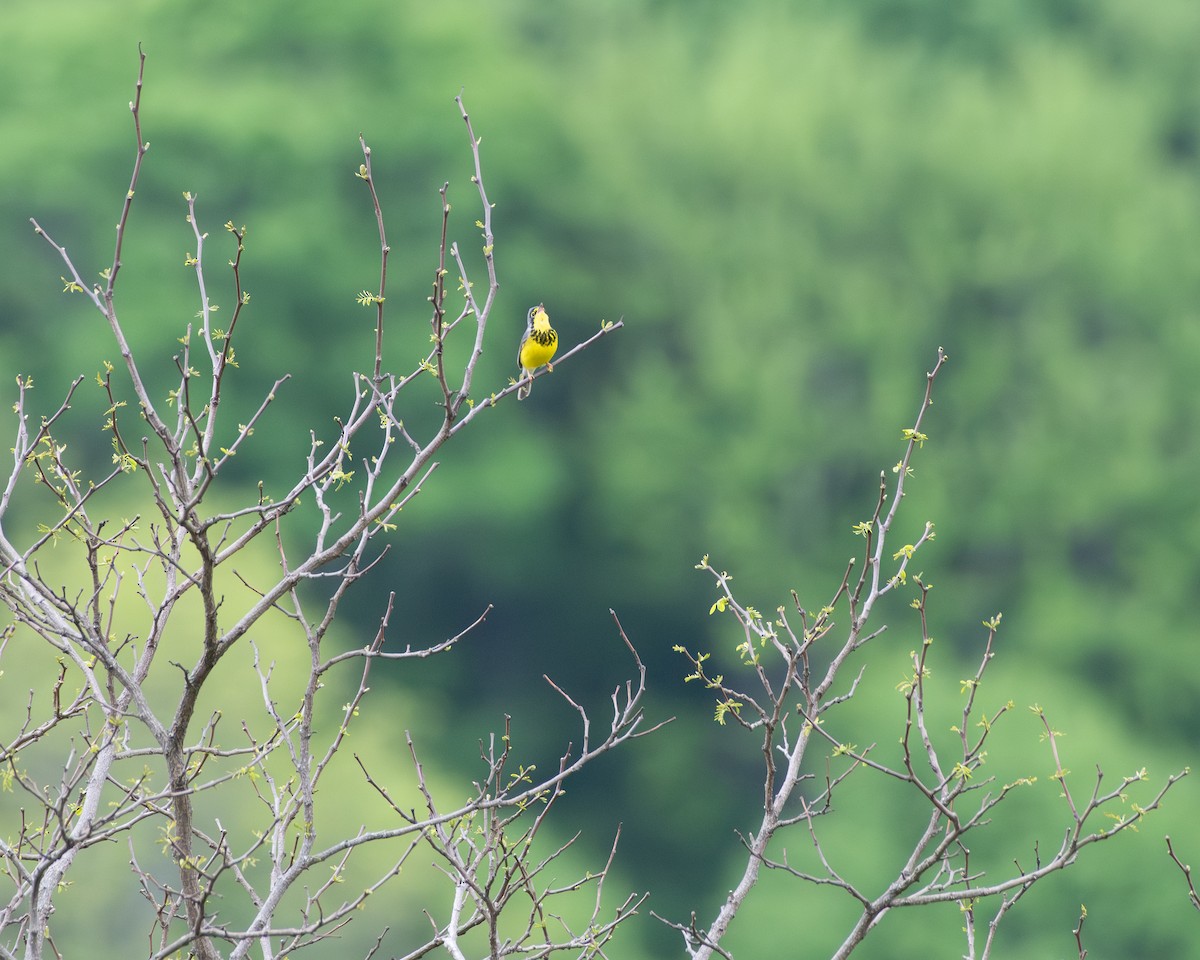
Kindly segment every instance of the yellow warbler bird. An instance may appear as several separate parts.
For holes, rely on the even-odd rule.
[[[527,375],[529,379],[519,387],[517,393],[518,399],[523,399],[529,396],[531,390],[533,373],[543,365],[552,370],[551,362],[557,349],[558,337],[550,323],[550,319],[542,303],[529,309],[527,326],[520,343],[518,354],[518,362],[521,379]]]

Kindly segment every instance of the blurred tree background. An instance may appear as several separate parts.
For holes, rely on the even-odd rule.
[[[124,255],[123,319],[166,395],[177,337],[197,308],[181,191],[197,193],[212,265],[223,257],[225,220],[249,226],[242,277],[253,298],[237,350],[247,410],[279,374],[295,376],[241,466],[249,484],[290,474],[370,356],[373,316],[353,299],[377,279],[376,229],[357,170],[360,131],[371,145],[392,245],[389,304],[394,367],[407,369],[424,350],[440,213],[436,188],[448,178],[458,241],[474,249],[470,156],[452,98],[462,89],[482,144],[502,289],[479,379],[481,395],[507,382],[528,305],[544,300],[567,347],[623,315],[627,328],[537,384],[530,402],[506,404],[461,439],[402,520],[389,561],[361,591],[342,636],[351,644],[374,632],[386,589],[398,591],[397,644],[454,635],[493,602],[486,624],[449,657],[375,676],[398,702],[431,704],[421,715],[397,708],[449,770],[469,774],[477,742],[512,712],[517,748],[550,763],[575,729],[541,674],[599,707],[628,666],[607,611],[612,606],[650,666],[658,714],[681,716],[665,732],[597,765],[563,810],[598,850],[623,820],[622,875],[668,917],[709,916],[733,882],[738,840],[761,800],[753,747],[713,723],[705,692],[684,687],[676,642],[712,649],[734,662],[727,622],[708,615],[712,586],[692,568],[703,552],[736,575],[740,599],[772,611],[793,587],[810,607],[830,597],[857,542],[849,527],[870,514],[880,471],[896,462],[938,344],[950,355],[898,537],[935,520],[939,539],[924,553],[948,698],[978,655],[984,617],[1005,612],[989,697],[1018,702],[995,766],[1041,777],[1036,792],[993,839],[1008,858],[1060,840],[1051,763],[1026,704],[1045,705],[1081,778],[1101,762],[1112,779],[1145,765],[1157,779],[1193,760],[1200,723],[1200,514],[1195,505],[1200,429],[1200,7],[1188,0],[1133,5],[1117,0],[864,0],[858,3],[685,0],[291,3],[8,0],[1,12],[0,374],[33,373],[48,409],[70,378],[117,357],[83,300],[59,296],[60,264],[27,224],[33,215],[85,265],[104,266],[135,146],[127,110],[140,40],[148,55],[142,123],[151,145]],[[1196,931],[1181,878],[1164,856],[1163,832],[1200,859],[1194,787],[1185,781],[1162,815],[1050,882],[1005,922],[1000,956],[1068,956],[1080,900],[1088,903],[1091,957],[1183,956]],[[795,949],[798,935],[817,957],[841,940],[837,901],[770,877],[732,945],[751,957]],[[855,708],[867,737],[899,735],[899,681],[916,634],[899,597]],[[891,870],[909,838],[904,805],[848,788],[842,836],[856,871]],[[863,957],[929,957],[934,920],[896,915]],[[626,957],[679,955],[677,939],[647,918],[625,934]],[[937,953],[957,952],[958,908],[946,907]]]

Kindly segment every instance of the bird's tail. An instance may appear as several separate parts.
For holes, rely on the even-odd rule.
[[[532,386],[532,375],[527,380],[518,387],[517,396],[518,400],[522,400],[528,397],[530,394]]]

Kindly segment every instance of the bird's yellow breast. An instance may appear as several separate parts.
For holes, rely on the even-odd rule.
[[[553,358],[557,348],[557,335],[551,329],[546,335],[532,334],[522,345],[519,356],[520,366],[527,370],[533,370],[550,362]]]

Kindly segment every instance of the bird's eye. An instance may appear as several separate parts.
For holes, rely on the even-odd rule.
[[[528,315],[528,319],[532,322],[537,312],[537,306],[529,309]]]

